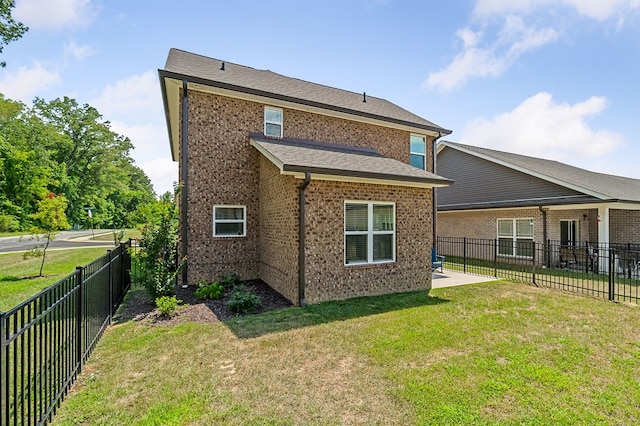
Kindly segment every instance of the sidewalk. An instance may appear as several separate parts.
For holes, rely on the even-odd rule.
[[[442,273],[434,271],[432,275],[432,288],[439,288],[457,286],[476,283],[495,281],[500,280],[495,277],[489,277],[467,274],[461,272],[448,270],[444,270],[444,272]]]

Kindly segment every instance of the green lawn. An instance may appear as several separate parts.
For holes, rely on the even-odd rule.
[[[41,262],[41,258],[31,258],[24,260],[22,253],[12,253],[0,254],[0,311],[6,311],[31,297],[75,270],[76,266],[83,266],[98,258],[106,253],[107,248],[90,248],[86,249],[58,250],[48,250],[43,273],[44,277],[38,278],[24,278],[38,275]]]
[[[84,369],[82,375],[54,418],[54,424],[220,425],[465,424],[639,424],[640,418],[640,308],[570,295],[516,283],[496,282],[419,292],[335,302],[235,319],[227,323],[166,325],[127,320],[108,329]]]

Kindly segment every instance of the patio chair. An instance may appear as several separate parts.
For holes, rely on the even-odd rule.
[[[433,247],[431,253],[431,261],[432,271],[437,270],[435,269],[440,268],[440,272],[443,273],[443,265],[445,260],[445,256],[443,255],[437,255],[437,251],[435,247]]]

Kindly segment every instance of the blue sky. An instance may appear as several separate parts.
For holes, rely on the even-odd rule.
[[[177,177],[177,165],[171,161],[157,74],[171,47],[327,85],[387,99],[454,132],[447,140],[552,159],[596,171],[640,178],[640,0],[459,0],[455,1],[349,0],[308,1],[304,0],[150,2],[114,0],[17,0],[13,16],[31,28],[21,39],[5,47],[1,56],[8,66],[0,71],[0,93],[29,105],[36,96],[48,100],[68,95],[96,107],[116,132],[129,137],[135,146],[132,156],[153,181],[157,193],[169,190]]]

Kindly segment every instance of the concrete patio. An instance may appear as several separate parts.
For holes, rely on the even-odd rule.
[[[496,281],[499,279],[494,277],[489,277],[467,274],[461,272],[448,270],[444,270],[441,274],[441,272],[434,271],[432,277],[432,288],[439,288],[464,285],[485,282]]]

